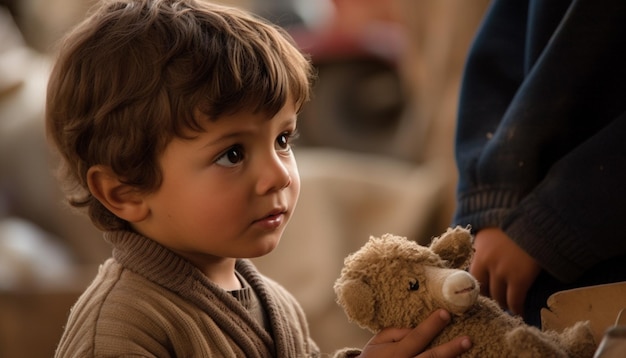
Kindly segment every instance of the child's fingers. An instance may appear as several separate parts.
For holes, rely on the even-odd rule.
[[[363,350],[361,356],[392,357],[425,357],[450,358],[455,357],[468,350],[471,346],[471,340],[467,337],[458,337],[453,340],[432,348],[426,351],[423,350],[429,346],[431,342],[447,325],[451,319],[450,314],[446,311],[441,309],[434,312],[425,320],[414,329],[387,328],[375,335]]]
[[[407,353],[405,356],[413,355],[421,351],[430,344],[430,343],[442,330],[450,321],[450,314],[446,311],[441,309],[434,312],[425,320],[415,328],[409,332],[400,342],[401,351]]]
[[[382,344],[395,342],[399,342],[405,338],[408,333],[412,331],[411,329],[407,328],[386,328],[377,334],[370,340],[369,344],[375,345],[376,344]]]

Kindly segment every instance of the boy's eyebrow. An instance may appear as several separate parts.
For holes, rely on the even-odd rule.
[[[203,149],[209,147],[213,145],[216,145],[223,141],[226,141],[230,139],[239,137],[246,134],[246,132],[250,132],[252,130],[247,130],[244,128],[238,128],[231,131],[227,132],[222,135],[218,137],[212,138],[200,148]],[[297,121],[297,114],[288,116],[282,119],[278,118],[274,119],[282,122],[281,124],[285,126],[290,125],[296,125]]]
[[[231,132],[225,134],[218,137],[213,137],[201,146],[200,149],[205,149],[212,146],[217,145],[218,145],[222,142],[230,140],[233,138],[235,138],[239,137],[247,131],[244,130],[239,130]]]

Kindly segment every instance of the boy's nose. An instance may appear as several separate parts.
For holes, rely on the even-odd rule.
[[[291,176],[286,158],[281,158],[276,154],[274,154],[265,161],[260,164],[259,171],[259,175],[257,183],[257,192],[260,194],[264,194],[268,192],[279,190],[289,186],[291,183]]]

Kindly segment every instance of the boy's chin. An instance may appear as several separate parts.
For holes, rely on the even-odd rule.
[[[244,257],[241,258],[247,258],[251,259],[261,257],[266,255],[274,251],[278,245],[279,244],[279,240],[273,240],[265,243],[261,245],[261,244],[252,252],[250,252]]]

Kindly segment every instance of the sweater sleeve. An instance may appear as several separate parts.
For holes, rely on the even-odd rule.
[[[626,140],[622,137],[626,131],[626,111],[608,126],[593,136],[555,164],[542,182],[511,211],[503,225],[509,235],[536,259],[553,275],[566,282],[575,279],[588,269],[603,261],[626,254],[626,235],[622,226],[626,196]]]
[[[335,352],[332,357],[335,358],[350,358],[359,356],[361,354],[361,350],[356,348],[345,348]]]
[[[456,160],[459,172],[457,207],[454,220],[456,224],[471,224],[473,229],[478,229],[488,226],[497,226],[505,215],[505,210],[513,205],[515,200],[498,194],[496,185],[501,186],[489,177],[489,183],[483,179],[484,173],[478,171],[478,163],[491,145],[493,137],[517,89],[523,80],[524,34],[525,15],[526,11],[519,1],[507,2],[495,1],[489,9],[468,56],[461,89],[455,146]],[[491,170],[489,174],[498,174]]]
[[[552,2],[530,1],[526,9],[515,8],[517,2],[495,1],[476,40],[468,59],[460,102],[456,152],[459,171],[458,202],[454,224],[471,225],[476,230],[489,226],[500,227],[554,276],[564,281],[572,281],[595,264],[626,253],[626,240],[620,229],[623,200],[626,196],[626,144],[622,137],[626,130],[626,51],[622,44],[626,34],[626,3],[618,1],[600,5],[592,0],[575,0],[558,11],[547,11]]]

